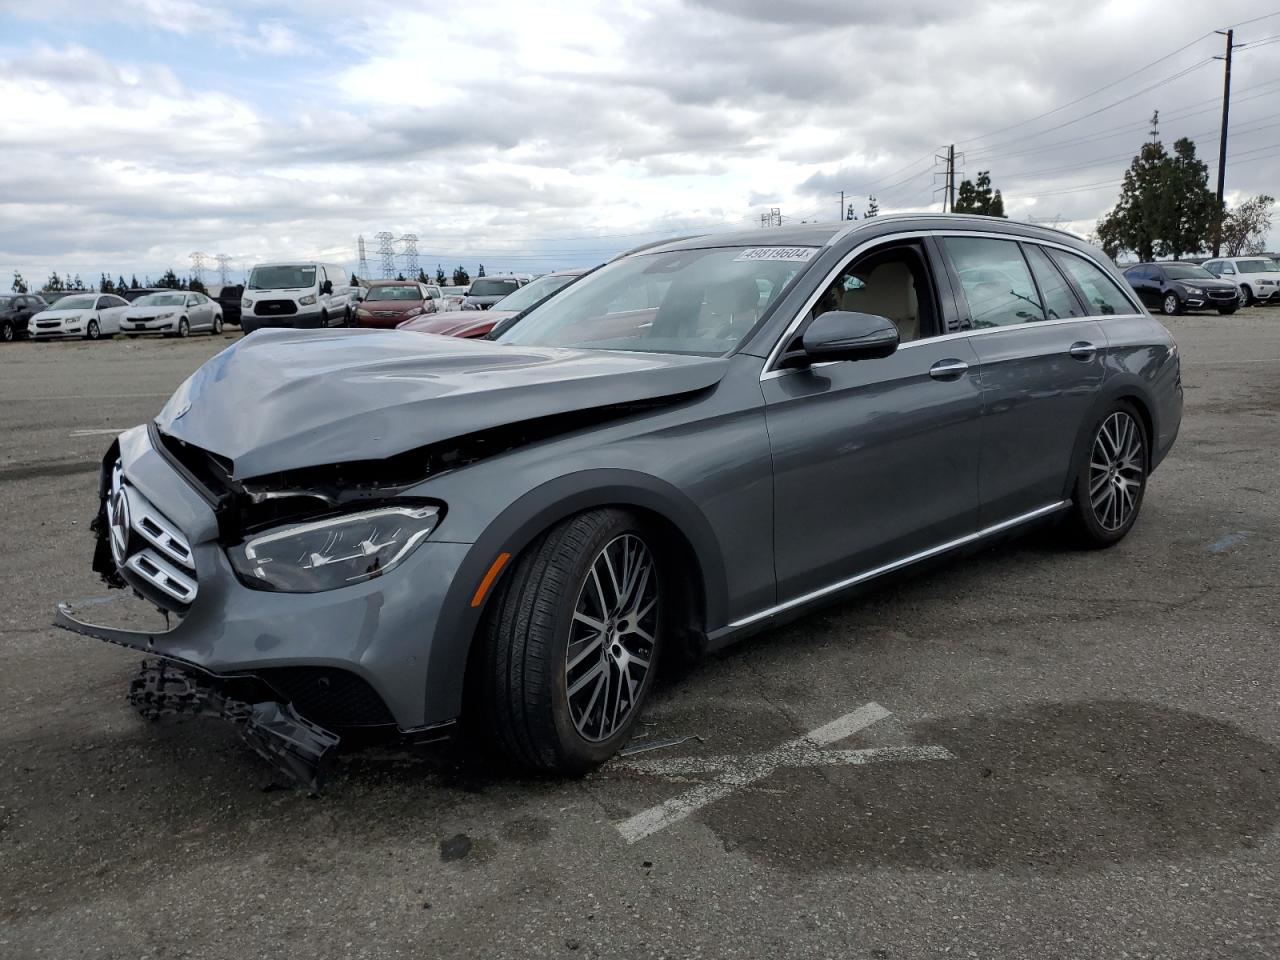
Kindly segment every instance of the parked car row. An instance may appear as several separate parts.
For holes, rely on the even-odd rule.
[[[1222,315],[1231,315],[1242,305],[1280,301],[1280,266],[1268,257],[1215,258],[1201,265],[1180,261],[1146,262],[1127,267],[1124,276],[1147,307],[1167,315],[1176,315],[1190,310],[1215,309]]]

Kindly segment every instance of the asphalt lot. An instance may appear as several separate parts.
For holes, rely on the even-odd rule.
[[[324,797],[273,787],[271,772],[218,721],[145,725],[123,701],[138,655],[49,627],[54,602],[104,592],[88,568],[96,463],[112,432],[147,419],[195,366],[240,334],[167,341],[11,345],[0,351],[0,529],[5,547],[0,633],[0,957],[36,957],[544,957],[1280,957],[1280,602],[1280,308],[1253,308],[1232,316],[1177,317],[1169,323],[1183,353],[1187,416],[1171,458],[1153,477],[1138,526],[1123,544],[1105,553],[1073,553],[1045,534],[1005,544],[796,622],[666,678],[645,718],[647,738],[702,737],[615,763],[581,781],[510,781],[447,751],[373,748],[345,754]],[[835,720],[821,746],[780,747]]]

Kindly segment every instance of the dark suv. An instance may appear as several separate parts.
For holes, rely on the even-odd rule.
[[[1141,263],[1126,269],[1123,274],[1146,307],[1153,310],[1160,310],[1166,315],[1177,315],[1188,310],[1213,309],[1224,315],[1234,314],[1239,305],[1239,294],[1234,284],[1217,278],[1200,266],[1184,262],[1170,261],[1158,263]]]
[[[11,295],[0,295],[0,341],[9,342],[26,335],[30,318],[35,314],[48,308],[48,304],[41,296],[33,294],[13,294]]]

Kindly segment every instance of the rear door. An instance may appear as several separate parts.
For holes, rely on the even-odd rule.
[[[1080,425],[1093,406],[1104,377],[1106,339],[1100,323],[1089,316],[1086,304],[1043,247],[1010,239],[952,235],[941,240],[959,279],[964,316],[975,333],[970,340],[982,367],[983,424],[979,473],[980,526],[986,527],[1048,508],[1062,500]]]
[[[965,333],[948,332],[955,313],[948,280],[938,273],[931,243],[920,239],[888,242],[847,261],[828,280],[784,343],[793,343],[813,317],[827,310],[849,310],[888,316],[899,328],[902,344],[887,358],[779,370],[777,362],[761,377],[775,471],[775,561],[779,601],[785,603],[849,583],[896,561],[972,533],[976,519],[981,405],[978,359]]]

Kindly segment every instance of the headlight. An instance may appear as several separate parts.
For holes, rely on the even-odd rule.
[[[253,306],[253,302],[249,297],[244,297],[241,301],[241,308],[249,308]]]
[[[372,579],[394,568],[430,534],[439,520],[439,508],[432,506],[401,506],[364,511],[285,527],[264,533],[227,550],[233,567],[250,587],[280,592],[309,593],[330,590]]]
[[[367,309],[363,307],[358,307],[355,314],[359,317],[367,317],[371,316],[371,312]]]
[[[162,320],[169,319],[173,318],[176,314],[173,310],[168,312],[162,313],[157,315],[156,319]]]
[[[312,294],[300,297],[298,301],[300,305],[312,305],[316,303],[317,299],[316,295]]]
[[[1203,295],[1204,293],[1202,288],[1184,284],[1185,291],[1193,295]]]

